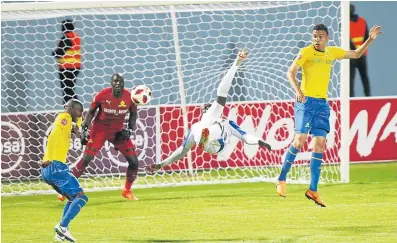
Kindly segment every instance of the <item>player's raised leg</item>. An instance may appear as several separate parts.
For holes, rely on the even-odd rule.
[[[84,173],[86,168],[91,160],[92,160],[93,156],[87,155],[89,154],[84,154],[83,157],[76,165],[71,171],[72,174],[77,178],[78,178]],[[62,202],[65,201],[66,197],[60,193],[57,195],[57,199]]]
[[[93,133],[94,129],[92,129],[91,132],[91,138],[89,139],[85,149],[83,155],[82,159],[78,162],[74,168],[72,168],[71,172],[76,178],[80,178],[82,174],[84,174],[86,168],[95,156],[95,154],[99,151],[106,140],[105,135],[106,134],[100,133]],[[58,194],[57,199],[61,201],[65,201],[65,196],[61,194]]]
[[[42,170],[43,179],[54,187],[58,188],[57,192],[58,190],[69,199],[69,202],[65,204],[61,220],[55,227],[56,234],[55,239],[59,241],[60,240],[64,239],[71,242],[76,242],[75,238],[71,234],[68,228],[71,221],[79,214],[81,209],[85,206],[88,201],[88,197],[84,193],[77,179],[69,172],[66,164],[60,162],[54,161],[49,165]]]
[[[104,133],[95,133],[95,129],[92,129],[91,132],[90,138],[83,153],[83,156],[81,160],[76,164],[74,168],[72,168],[71,172],[77,179],[81,177],[84,173],[85,172],[87,167],[92,160],[94,158],[96,153],[100,150],[106,140],[105,135]],[[60,194],[58,194],[57,199],[61,201],[65,201],[65,196]]]
[[[226,104],[227,97],[234,77],[239,67],[248,56],[248,50],[243,49],[238,52],[238,54],[232,66],[228,71],[219,84],[217,91],[217,95],[216,99],[211,106],[203,116],[200,122],[202,129],[201,136],[196,136],[200,138],[198,142],[198,148],[203,149],[206,142],[208,141],[209,131],[208,127],[212,124],[215,118],[219,118],[222,115],[224,107]]]
[[[65,206],[62,218],[59,224],[56,225],[55,228],[56,233],[65,237],[65,239],[74,242],[75,240],[68,229],[71,221],[80,213],[82,208],[85,206],[88,201],[88,197],[86,196],[79,183],[77,179],[70,173],[66,176],[69,178],[67,184],[62,186],[61,189],[67,197],[69,201]]]

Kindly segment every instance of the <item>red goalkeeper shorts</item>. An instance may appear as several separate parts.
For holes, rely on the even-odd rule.
[[[119,131],[115,130],[112,130],[108,128],[108,130],[104,127],[94,125],[90,132],[90,137],[87,144],[85,149],[84,154],[88,154],[92,156],[95,156],[97,152],[101,149],[106,141],[110,142],[114,145],[115,149],[120,151],[124,156],[136,155],[135,145],[133,143],[130,138],[129,140],[115,141],[115,134]]]

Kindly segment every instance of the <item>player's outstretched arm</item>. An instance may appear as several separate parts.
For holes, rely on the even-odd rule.
[[[94,98],[91,103],[90,107],[86,115],[82,124],[82,127],[88,127],[91,123],[94,117],[96,112],[100,107],[102,102],[104,102],[104,95],[103,91],[100,91]]]
[[[85,116],[84,121],[83,119],[82,127],[88,127],[91,123],[93,119],[98,108],[99,107],[92,107],[92,105]]]
[[[152,174],[156,171],[164,167],[172,164],[181,159],[189,152],[190,148],[187,148],[183,146],[181,146],[176,150],[168,157],[159,164],[154,164],[146,166],[145,165],[145,169],[148,174]]]
[[[365,52],[368,48],[371,43],[376,39],[378,35],[382,34],[381,30],[380,32],[381,26],[374,25],[376,26],[372,27],[369,33],[369,37],[360,47],[355,50],[352,50],[346,51],[345,56],[344,55],[343,59],[356,59],[361,57]]]
[[[148,174],[152,174],[156,171],[168,165],[170,165],[183,158],[196,143],[195,144],[194,135],[190,132],[189,132],[183,142],[181,146],[177,149],[168,157],[160,163],[158,164],[154,164],[146,166],[145,169]]]
[[[89,132],[88,127],[91,123],[99,106],[95,103],[95,99],[94,99],[81,125],[81,143],[82,145],[86,145],[88,142],[89,136]]]
[[[187,154],[190,149],[183,146],[180,146],[179,148],[172,153],[169,157],[164,160],[159,164],[160,168],[162,168],[166,166],[170,165],[181,159]]]

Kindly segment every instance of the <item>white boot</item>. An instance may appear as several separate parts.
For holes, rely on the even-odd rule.
[[[65,237],[64,237],[60,235],[56,232],[55,234],[54,241],[62,242],[65,241]]]
[[[61,227],[60,224],[57,224],[55,227],[55,232],[61,236],[62,238],[62,235],[65,239],[66,240],[70,242],[76,242],[76,240],[71,234],[68,229],[69,228]]]

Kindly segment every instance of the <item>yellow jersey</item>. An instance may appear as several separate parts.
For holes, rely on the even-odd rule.
[[[338,47],[332,46],[326,47],[325,51],[320,51],[316,50],[314,46],[310,45],[301,49],[299,54],[294,61],[298,65],[302,68],[302,78],[301,89],[304,95],[315,98],[327,98],[328,88],[329,83],[330,79],[331,70],[334,60],[341,59],[345,56],[346,51]]]
[[[66,163],[67,154],[69,149],[72,130],[72,118],[70,114],[66,112],[61,112],[56,118],[51,132],[48,138],[45,154],[43,158],[43,162],[47,161],[51,161],[51,162],[55,160],[64,163]]]

